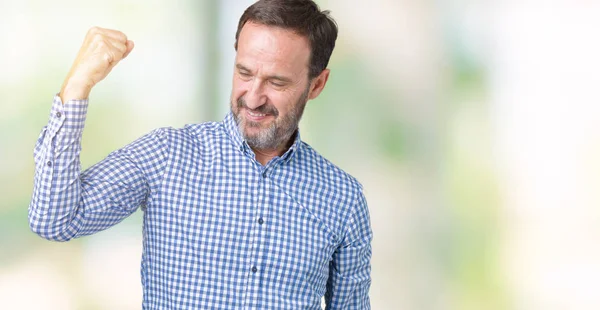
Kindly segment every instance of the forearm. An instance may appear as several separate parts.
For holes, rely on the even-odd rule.
[[[79,156],[81,149],[81,139],[87,108],[87,100],[76,100],[63,105],[59,97],[55,96],[48,124],[43,130],[39,137],[34,150],[35,172],[33,195],[29,209],[29,221],[31,229],[40,236],[50,240],[65,241],[76,236],[78,229],[78,208],[81,197],[81,183],[79,177],[81,169]]]
[[[35,164],[36,168],[33,194],[29,210],[29,220],[31,229],[40,236],[49,240],[66,241],[76,237],[92,234],[117,224],[147,202],[151,189],[159,186],[167,159],[168,149],[167,144],[168,134],[165,130],[159,129],[144,136],[121,149],[113,152],[103,160],[81,173],[79,157],[81,149],[81,139],[87,106],[87,101],[70,101],[63,106],[58,96],[55,98],[49,123],[42,132],[35,147]]]
[[[123,59],[130,53],[134,46],[121,31],[92,27],[88,32],[58,95],[54,99],[49,122],[40,135],[34,150],[35,168],[34,190],[29,208],[29,222],[32,230],[46,239],[64,241],[80,235],[93,233],[115,224],[131,213],[145,197],[145,191],[143,171],[137,168],[127,155],[114,157],[99,164],[101,173],[103,167],[110,169],[121,165],[131,171],[124,174],[123,179],[131,183],[124,183],[119,180],[104,180],[106,173],[95,175],[86,180],[82,177],[79,156],[81,149],[81,139],[88,103],[87,99],[92,88],[99,82]]]

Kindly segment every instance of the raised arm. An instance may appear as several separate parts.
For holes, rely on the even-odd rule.
[[[42,131],[34,149],[35,171],[33,194],[29,208],[29,225],[34,232],[49,240],[65,241],[75,237],[86,235],[105,229],[119,222],[136,210],[139,206],[147,203],[149,195],[161,174],[166,156],[166,132],[158,130],[143,137],[120,150],[112,153],[104,160],[82,173],[80,165],[81,138],[87,111],[88,102],[87,98],[93,86],[103,79],[119,61],[128,55],[134,45],[121,32],[93,27],[88,33],[73,65],[65,80],[60,94],[54,97],[49,121]]]

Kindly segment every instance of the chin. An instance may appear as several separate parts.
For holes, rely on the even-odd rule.
[[[262,127],[263,126],[249,126],[246,123],[243,129],[244,131],[243,133],[245,137],[254,137],[258,136],[267,129]]]
[[[251,119],[246,115],[243,116],[244,120],[244,127],[246,128],[261,129],[266,129],[270,127],[275,123],[275,119],[266,119],[258,122]]]

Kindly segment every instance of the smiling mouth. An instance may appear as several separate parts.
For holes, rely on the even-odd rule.
[[[246,109],[246,116],[249,121],[254,122],[260,122],[265,120],[271,116],[273,116],[272,114],[266,113],[261,113],[256,111],[252,111],[248,109]]]
[[[260,113],[256,113],[249,111],[248,111],[248,113],[250,116],[257,117],[264,117],[267,115],[265,114]]]

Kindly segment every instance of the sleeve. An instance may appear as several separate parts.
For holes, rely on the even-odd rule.
[[[356,203],[354,211],[349,218],[346,227],[345,235],[340,245],[334,253],[330,264],[329,275],[325,297],[326,309],[370,309],[369,289],[371,282],[371,243],[373,236],[367,204],[364,195],[361,193]]]
[[[73,238],[91,234],[108,228],[118,223],[147,203],[152,189],[160,183],[167,156],[165,132],[159,129],[110,154],[103,160],[82,173],[80,161],[81,140],[88,104],[88,100],[71,100],[63,105],[59,97],[55,95],[48,124],[44,127],[37,141],[34,151],[35,171],[33,192],[28,214],[30,229],[45,239],[57,241],[67,241]]]

